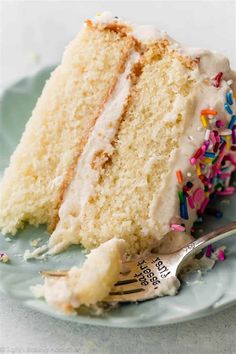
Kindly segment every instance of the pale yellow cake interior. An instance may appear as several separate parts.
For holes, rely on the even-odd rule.
[[[9,232],[15,234],[18,228],[23,227],[23,223],[26,221],[32,224],[44,224],[55,225],[57,213],[64,191],[69,183],[72,175],[74,166],[86,142],[89,131],[93,125],[114,86],[119,75],[122,71],[134,41],[113,31],[107,30],[102,31],[87,26],[71,43],[64,54],[62,64],[53,72],[44,89],[39,99],[20,142],[11,159],[10,166],[6,171],[2,182],[0,200],[0,227],[3,233]]]
[[[142,74],[133,90],[129,108],[120,126],[115,144],[115,151],[110,161],[101,172],[101,178],[96,190],[96,194],[92,196],[86,206],[85,213],[80,226],[79,236],[83,245],[87,248],[95,247],[100,243],[114,236],[122,238],[127,241],[129,251],[133,253],[141,249],[145,249],[153,239],[147,224],[149,217],[149,210],[153,197],[168,173],[168,161],[171,153],[180,143],[179,138],[184,128],[185,120],[180,111],[171,122],[164,119],[172,110],[176,100],[187,97],[195,82],[189,78],[190,69],[183,66],[178,59],[173,59],[171,55],[166,54],[162,57],[158,56],[155,46],[149,49],[143,58],[145,63]],[[144,165],[153,157],[153,163],[148,166]],[[160,220],[155,224],[155,231],[158,231]],[[146,227],[149,231],[145,234]],[[184,105],[182,109],[184,114]]]

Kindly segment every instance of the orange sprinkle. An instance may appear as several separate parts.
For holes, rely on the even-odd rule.
[[[177,179],[180,184],[183,182],[183,177],[182,172],[183,171],[180,170],[176,171],[176,173]]]
[[[201,109],[201,114],[204,115],[215,115],[218,113],[214,110],[208,109],[203,109],[202,111]]]

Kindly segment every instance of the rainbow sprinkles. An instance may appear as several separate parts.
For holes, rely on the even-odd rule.
[[[233,113],[232,108],[235,98],[231,89],[226,94],[224,107],[226,115],[230,115],[228,126],[218,115],[217,111],[211,108],[202,109],[200,113],[200,121],[205,131],[205,138],[203,143],[190,158],[190,166],[195,167],[195,171],[201,183],[202,187],[195,188],[191,178],[192,174],[188,172],[186,179],[183,175],[182,171],[178,170],[176,174],[179,186],[178,194],[180,214],[181,220],[180,224],[171,224],[171,230],[178,231],[185,231],[185,220],[189,220],[189,209],[195,209],[199,218],[204,214],[210,201],[217,195],[224,196],[232,195],[235,191],[235,187],[230,186],[230,182],[232,174],[236,169],[236,160],[233,154],[236,149],[236,114]],[[219,88],[223,73],[219,72],[214,79],[213,87]],[[218,209],[209,209],[209,213],[221,218],[222,214]],[[223,254],[220,259],[224,259]]]

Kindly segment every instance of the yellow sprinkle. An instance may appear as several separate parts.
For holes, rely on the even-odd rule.
[[[231,147],[231,136],[229,135],[224,137],[226,140],[226,147],[227,151],[230,151]]]
[[[101,13],[96,13],[96,16],[101,16]]]
[[[234,93],[233,91],[233,96],[236,101],[236,90]]]
[[[206,192],[205,193],[205,197],[207,197],[208,198],[210,194],[210,192],[208,191]]]
[[[205,164],[210,164],[212,161],[212,159],[210,158],[205,157],[203,161]]]
[[[208,128],[208,122],[207,118],[203,115],[200,116],[200,117],[202,125],[205,127],[203,128]]]
[[[202,174],[201,170],[200,165],[198,162],[196,165],[196,171],[198,176]]]

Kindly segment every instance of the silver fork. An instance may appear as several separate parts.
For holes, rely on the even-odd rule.
[[[195,240],[176,252],[169,254],[150,253],[147,257],[141,257],[135,261],[125,262],[124,265],[128,272],[120,273],[119,279],[112,289],[108,297],[103,301],[108,302],[134,302],[147,300],[153,298],[158,297],[160,293],[160,289],[166,279],[177,276],[183,265],[188,258],[196,254],[205,247],[229,236],[236,232],[236,221],[217,229]],[[44,276],[64,276],[68,273],[65,271],[45,271],[40,273]]]

